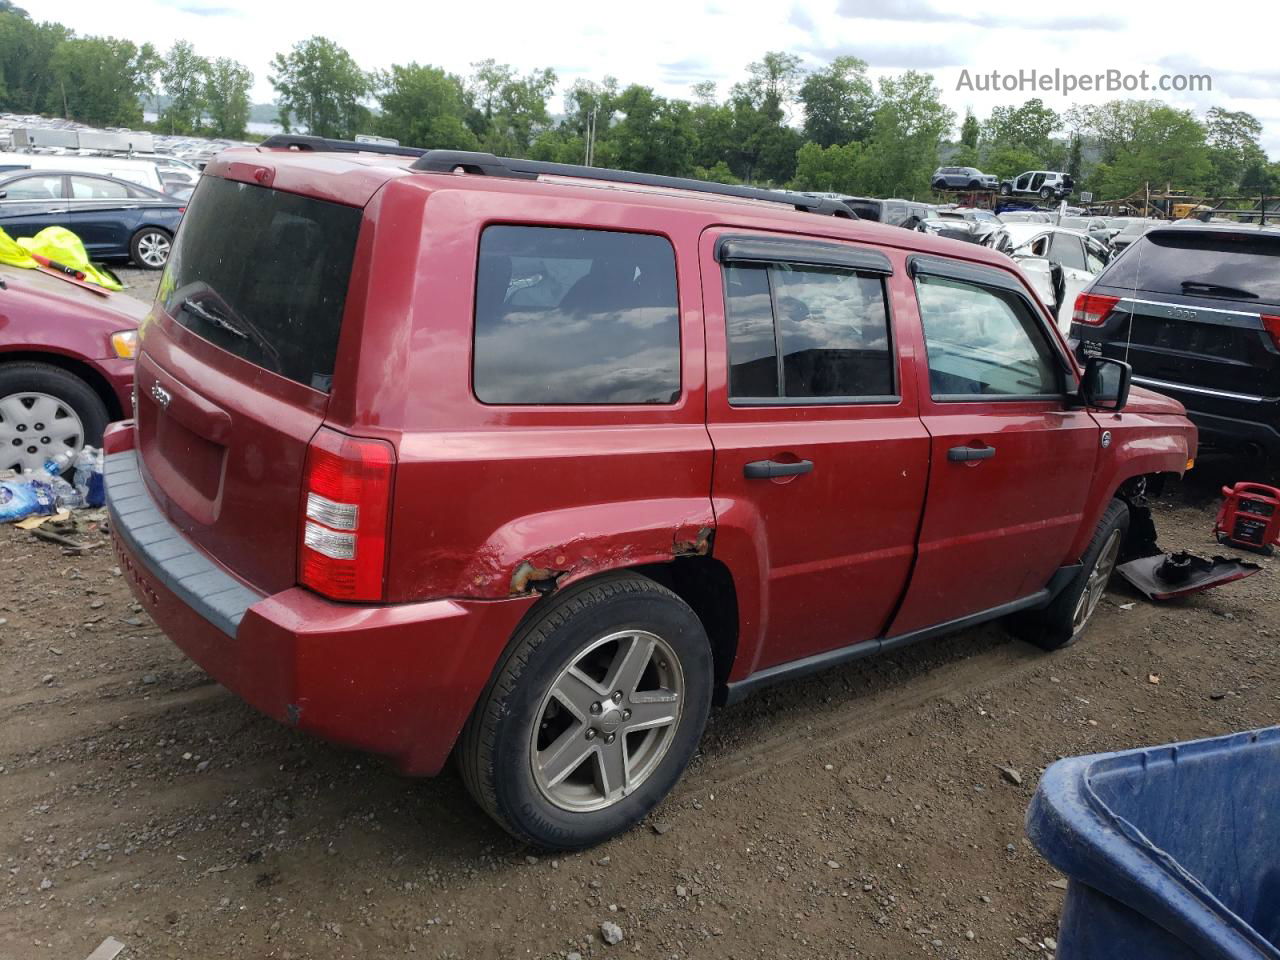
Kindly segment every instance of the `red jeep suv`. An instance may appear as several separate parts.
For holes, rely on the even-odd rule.
[[[1048,649],[1067,644],[1084,630],[1133,527],[1149,524],[1142,495],[1151,481],[1187,469],[1197,438],[1179,403],[1129,385],[1126,365],[1097,357],[1081,369],[1014,263],[986,249],[850,219],[847,209],[820,198],[469,153],[384,148],[300,137],[280,137],[215,157],[195,191],[139,345],[136,418],[108,433],[107,483],[117,548],[136,594],[176,643],[216,679],[277,719],[344,744],[389,755],[407,774],[434,775],[453,753],[476,800],[513,835],[550,848],[582,848],[636,824],[671,788],[694,752],[713,701],[731,702],[765,685],[1009,614],[1021,634]]]

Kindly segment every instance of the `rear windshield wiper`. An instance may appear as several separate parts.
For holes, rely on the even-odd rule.
[[[1208,295],[1252,299],[1258,299],[1258,294],[1240,288],[1208,282],[1186,280],[1181,282],[1181,289],[1202,292]]]
[[[249,334],[228,319],[210,310],[197,301],[191,298],[182,300],[182,306],[188,312],[198,317],[202,320],[241,339],[248,340]]]
[[[188,297],[182,301],[183,308],[202,320],[239,338],[256,343],[263,351],[275,372],[281,372],[281,362],[278,350],[253,324],[239,317],[238,322],[210,309],[192,297]]]

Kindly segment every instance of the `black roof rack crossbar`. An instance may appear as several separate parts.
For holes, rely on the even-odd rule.
[[[539,176],[558,176],[683,190],[717,195],[782,203],[803,211],[852,218],[857,217],[845,204],[829,198],[820,198],[754,187],[580,165],[499,157],[488,153],[446,150],[428,150],[411,165],[411,169],[427,172],[450,172],[460,167],[468,173],[519,179],[533,179]]]
[[[264,139],[258,146],[265,148],[292,149],[319,152],[374,153],[407,157],[421,157],[430,151],[420,148],[352,141],[330,138],[291,134],[277,134]]]

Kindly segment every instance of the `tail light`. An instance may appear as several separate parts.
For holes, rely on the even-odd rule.
[[[1277,348],[1280,348],[1280,316],[1270,315],[1262,315],[1261,317],[1264,327],[1270,334]]]
[[[1082,293],[1077,296],[1073,312],[1072,321],[1083,325],[1098,326],[1103,323],[1119,301],[1118,297],[1096,294]]]
[[[377,601],[383,598],[388,523],[395,455],[393,447],[385,441],[351,437],[322,426],[307,449],[304,482],[304,517],[299,559],[299,583],[331,598],[350,601]]]

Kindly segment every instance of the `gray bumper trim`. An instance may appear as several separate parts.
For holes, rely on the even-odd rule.
[[[114,532],[144,564],[150,573],[194,610],[229,636],[234,638],[245,611],[263,597],[229,575],[189,542],[161,512],[146,488],[140,473],[137,452],[132,450],[108,456],[105,460],[104,475],[107,503]]]

